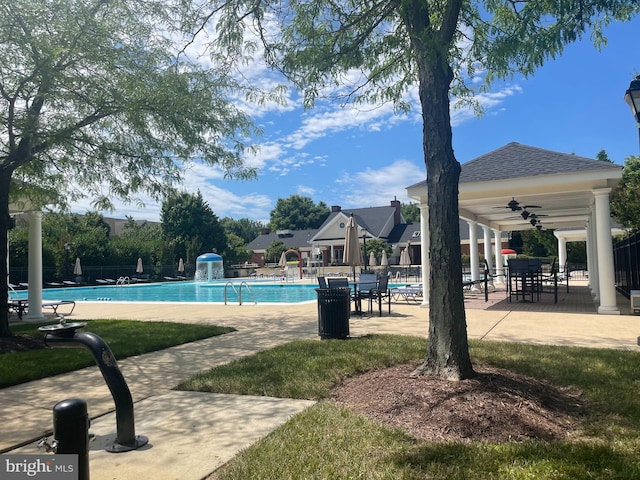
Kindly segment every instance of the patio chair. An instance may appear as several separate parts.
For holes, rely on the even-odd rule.
[[[372,300],[375,295],[373,292],[378,286],[378,279],[376,274],[370,274],[362,273],[356,286],[356,290],[354,294],[354,298],[356,302],[358,310],[361,310],[361,303],[363,299],[369,300],[369,311],[372,311]]]
[[[321,276],[317,277],[319,285],[319,288],[324,289],[328,288],[326,280],[324,276]]]
[[[391,311],[391,293],[388,287],[388,283],[389,279],[388,276],[382,276],[379,281],[377,287],[376,287],[370,291],[369,299],[370,303],[370,311],[372,306],[373,301],[377,301],[378,305],[379,312],[379,316],[382,316],[382,302],[386,297],[388,305],[388,310],[389,316]]]
[[[328,287],[331,288],[345,287],[349,287],[348,280],[346,277],[338,277],[334,278],[330,278],[326,279],[328,283]]]

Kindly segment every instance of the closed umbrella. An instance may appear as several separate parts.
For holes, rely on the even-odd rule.
[[[80,258],[78,256],[76,259],[74,268],[73,273],[76,276],[82,276],[82,271]]]
[[[136,273],[143,273],[143,263],[142,258],[139,258],[137,262],[136,270]]]
[[[403,249],[400,256],[399,265],[402,266],[410,266],[411,262],[407,248]]]
[[[388,259],[386,250],[383,250],[382,253],[380,264],[382,266],[388,266]]]
[[[363,258],[358,235],[358,227],[353,216],[351,216],[346,226],[345,233],[345,240],[343,256],[343,263],[344,263],[353,267],[353,275],[355,281],[355,267],[358,266],[363,265]]]
[[[377,261],[373,251],[371,253],[370,251],[369,262],[369,266],[373,267],[377,265]]]
[[[182,273],[186,270],[185,269],[183,258],[180,258],[179,260],[178,267],[177,271]]]
[[[408,268],[411,264],[411,260],[409,256],[408,249],[409,248],[404,248],[406,249],[403,249],[400,256],[399,265],[402,267],[406,267]],[[405,270],[405,280],[408,276],[406,269],[402,269]]]
[[[278,265],[279,266],[284,268],[287,264],[285,251],[283,251],[279,260]]]

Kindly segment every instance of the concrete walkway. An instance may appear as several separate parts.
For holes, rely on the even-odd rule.
[[[104,446],[115,438],[116,425],[113,400],[96,366],[90,368],[0,390],[1,413],[0,452],[38,454],[34,441],[51,431],[52,425],[52,407],[59,401],[70,398],[86,399],[92,420],[91,431],[97,438],[91,443],[90,464],[92,480],[137,480],[141,478],[198,480],[204,478],[235,455],[313,403],[309,401],[174,391],[170,388],[195,373],[297,339],[317,339],[317,307],[315,302],[299,305],[254,305],[232,306],[193,304],[128,304],[79,302],[69,321],[100,318],[114,318],[214,324],[235,327],[237,332],[123,360],[118,363],[131,391],[135,405],[136,433],[149,437],[149,445],[133,452],[115,454],[104,452]],[[555,306],[559,311],[534,311],[542,305],[505,304],[504,293],[494,293],[487,304],[480,295],[469,295],[466,305],[469,338],[503,341],[639,350],[640,318],[632,315],[604,316],[587,312],[573,313],[566,311],[571,299]],[[351,337],[372,333],[388,333],[427,336],[428,310],[416,304],[393,303],[391,316],[352,317],[350,321]],[[589,293],[576,288],[572,293],[582,295],[576,305],[580,306],[590,301]]]

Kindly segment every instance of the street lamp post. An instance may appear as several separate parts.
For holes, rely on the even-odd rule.
[[[639,134],[639,147],[640,145],[640,75],[637,75],[631,82],[629,87],[625,94],[624,99],[631,109],[635,119],[637,123]]]
[[[65,279],[69,277],[69,257],[71,246],[68,242],[64,244],[65,254],[65,258],[64,277]]]

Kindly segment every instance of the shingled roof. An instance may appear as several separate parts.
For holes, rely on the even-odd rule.
[[[573,173],[591,170],[602,170],[613,168],[611,163],[570,154],[561,153],[536,147],[532,147],[515,142],[510,143],[462,164],[459,183],[469,183],[546,175]],[[424,180],[408,188],[427,184]]]
[[[527,176],[550,175],[555,174],[572,173],[589,170],[610,169],[613,165],[610,163],[570,154],[561,153],[513,142],[463,164],[461,170],[460,183],[491,181]]]

